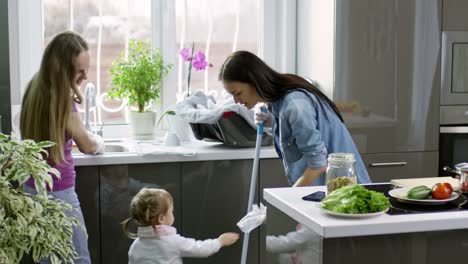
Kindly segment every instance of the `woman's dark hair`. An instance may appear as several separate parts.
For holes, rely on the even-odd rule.
[[[322,92],[314,85],[298,75],[290,74],[282,74],[277,72],[271,68],[257,56],[247,51],[236,51],[227,58],[222,66],[218,77],[220,81],[236,81],[253,85],[260,97],[266,101],[271,102],[278,100],[288,93],[294,90],[300,90],[305,89],[319,98],[319,102],[326,102],[340,119],[343,123],[343,119],[336,105]]]

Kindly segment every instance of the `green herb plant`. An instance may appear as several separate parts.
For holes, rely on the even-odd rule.
[[[81,226],[77,218],[67,216],[65,212],[72,210],[72,206],[61,200],[55,199],[47,194],[46,185],[53,188],[53,182],[49,172],[60,178],[60,173],[48,165],[45,159],[47,152],[43,149],[53,145],[54,143],[47,141],[37,143],[31,140],[20,140],[0,133],[0,263],[19,263],[24,254],[29,254],[36,263],[43,258],[50,257],[52,263],[73,263],[77,256],[72,243],[73,226]],[[34,196],[27,193],[21,188],[31,175],[34,178],[38,194]]]
[[[153,101],[159,100],[160,96],[163,78],[167,75],[173,64],[165,64],[163,57],[159,49],[151,50],[151,47],[145,42],[134,40],[130,40],[128,53],[127,57],[123,51],[118,58],[113,61],[110,71],[112,88],[108,92],[109,98],[117,98],[126,99],[129,105],[138,107],[138,112],[142,113],[147,110]]]

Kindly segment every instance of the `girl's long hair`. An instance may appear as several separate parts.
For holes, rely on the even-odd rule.
[[[82,96],[78,89],[74,79],[77,71],[77,57],[83,52],[88,51],[88,46],[85,40],[80,36],[73,32],[63,32],[54,37],[45,49],[39,70],[29,83],[23,98],[20,122],[20,129],[22,137],[26,139],[32,139],[36,141],[43,141],[48,140],[56,143],[49,150],[49,158],[56,164],[60,164],[64,159],[64,152],[65,136],[67,132],[67,126],[72,110],[72,104],[74,99],[79,104],[82,100]]]
[[[137,235],[129,232],[129,225],[132,219],[135,221],[137,225],[142,226],[153,226],[153,218],[159,219],[159,217],[168,213],[170,207],[173,203],[173,199],[169,192],[165,191],[167,190],[152,188],[143,188],[138,192],[132,200],[130,206],[130,211],[131,217],[125,220],[121,223],[125,234],[130,238],[135,239]]]
[[[274,102],[293,90],[298,90],[305,89],[318,97],[319,102],[326,102],[340,119],[343,123],[343,119],[336,105],[322,92],[316,86],[299,76],[292,74],[282,74],[277,72],[271,68],[256,55],[247,51],[236,51],[227,58],[222,66],[218,77],[220,81],[236,81],[249,84],[255,87],[257,92],[261,98],[268,102]]]

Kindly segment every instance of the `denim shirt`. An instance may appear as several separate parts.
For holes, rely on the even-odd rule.
[[[303,89],[298,90],[293,90],[278,100],[271,103],[271,111],[274,117],[272,121],[272,130],[275,135],[275,144],[278,154],[282,159],[285,171],[290,185],[293,185],[303,174],[307,167],[317,169],[327,165],[327,159],[328,153],[354,153],[356,160],[355,165],[358,183],[371,183],[370,179],[360,155],[345,125],[326,102],[320,100],[313,94]],[[312,184],[315,185],[325,185],[325,172]]]

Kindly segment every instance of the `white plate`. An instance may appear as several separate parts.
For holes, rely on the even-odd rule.
[[[393,197],[402,202],[417,204],[421,204],[436,205],[447,203],[447,202],[452,201],[458,198],[458,193],[454,192],[452,194],[448,199],[440,199],[442,200],[434,199],[411,199],[406,197],[408,191],[412,188],[408,187],[403,187],[405,188],[399,188],[393,189],[389,191],[389,196]]]
[[[339,217],[350,218],[365,218],[378,216],[386,213],[389,209],[389,208],[383,211],[371,213],[357,214],[344,213],[340,213],[328,210],[321,207],[320,208],[320,204],[318,204],[318,206],[321,210],[323,212],[326,214]]]

